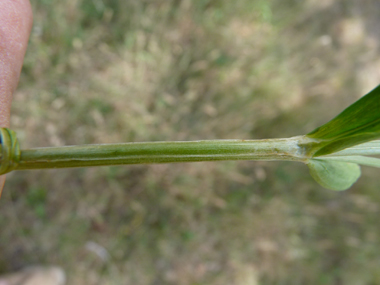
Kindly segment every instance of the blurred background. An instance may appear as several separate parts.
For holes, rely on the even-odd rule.
[[[380,2],[376,0],[234,0],[70,0],[62,1],[36,0],[32,3],[34,11],[34,25],[18,90],[14,96],[11,125],[18,135],[22,148],[79,144],[139,141],[218,139],[253,139],[287,137],[308,133],[334,116],[380,83]],[[361,179],[347,192],[335,192],[324,189],[312,180],[305,165],[288,162],[252,162],[248,161],[126,166],[16,172],[9,174],[0,202],[0,274],[36,264],[60,265],[66,272],[70,284],[380,284],[380,279],[380,180],[376,169],[363,167]]]

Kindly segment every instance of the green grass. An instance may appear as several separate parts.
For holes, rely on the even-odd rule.
[[[371,31],[366,24],[376,14],[369,4],[361,5],[353,1],[336,1],[325,9],[315,1],[132,1],[68,1],[55,3],[41,0],[33,3],[35,20],[19,88],[14,97],[11,125],[18,135],[22,148],[76,144],[139,141],[289,137],[307,133],[326,122],[374,86],[365,86],[358,80],[360,67],[369,65],[375,56],[362,57],[371,47],[366,41],[350,44],[342,41],[343,21],[358,17],[364,24],[364,36]],[[380,282],[378,268],[380,232],[378,222],[380,195],[376,169],[364,168],[362,178],[348,192],[338,193],[323,189],[312,180],[304,166],[290,163],[242,162],[224,162],[18,172],[9,174],[0,204],[1,219],[0,271],[5,272],[36,263],[60,265],[67,271],[70,284],[250,284],[255,277],[263,284],[376,284]],[[90,240],[108,250],[109,259],[103,260],[85,247]],[[361,11],[368,19],[361,18],[352,11]]]

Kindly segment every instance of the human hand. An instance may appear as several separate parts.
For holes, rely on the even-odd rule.
[[[32,11],[29,0],[0,0],[0,127],[8,127],[9,125],[11,102],[13,93],[17,86],[25,53],[32,24]],[[0,176],[0,196],[5,180],[5,175]]]

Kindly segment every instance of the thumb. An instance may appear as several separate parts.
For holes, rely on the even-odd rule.
[[[16,88],[18,82],[25,53],[32,24],[32,12],[29,0],[0,0],[0,127],[8,127],[9,123],[11,102],[13,93]],[[0,196],[5,179],[5,176],[0,176]]]

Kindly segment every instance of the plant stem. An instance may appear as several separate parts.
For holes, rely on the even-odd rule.
[[[207,161],[234,160],[276,160],[299,161],[305,162],[308,158],[303,147],[300,147],[301,142],[305,142],[306,137],[301,136],[285,139],[245,140],[219,140],[199,141],[177,142],[150,142],[115,144],[107,144],[40,148],[21,150],[17,165],[13,170],[39,169],[54,168],[81,167],[113,165],[184,162]]]

